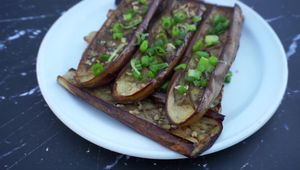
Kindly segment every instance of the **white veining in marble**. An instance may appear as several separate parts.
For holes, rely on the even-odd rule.
[[[274,18],[264,19],[269,23],[270,23],[278,20],[284,18],[284,16],[280,15],[282,16],[272,17]]]
[[[0,96],[0,100],[5,100],[7,98],[4,96]]]
[[[6,170],[7,170],[11,169],[17,165],[23,160],[27,157],[29,156],[44,145],[50,141],[60,133],[62,131],[59,131],[57,132],[53,135],[52,135],[37,146],[33,149],[28,152],[24,153],[25,154],[12,164],[10,165],[9,166]]]
[[[24,147],[25,145],[26,147],[26,143],[25,143],[21,144],[21,145],[16,147],[5,153],[1,155],[0,156],[0,160],[5,157],[9,156],[10,155],[16,151]]]
[[[287,55],[286,53],[288,59],[295,54],[298,47],[298,42],[300,39],[300,34],[297,34],[292,40],[292,42],[289,46],[287,53]]]
[[[287,94],[289,96],[291,96],[300,94],[300,90],[290,90],[292,91],[288,91]]]
[[[36,16],[31,16],[16,18],[4,19],[0,20],[0,23],[12,22],[21,21],[26,21],[30,20],[43,19],[45,18],[55,16],[53,15],[40,15]]]
[[[0,42],[0,51],[6,49],[8,47],[6,45]]]
[[[113,163],[105,166],[104,168],[105,170],[109,170],[113,168],[114,166],[118,164],[119,160],[125,156],[123,155],[118,155]]]
[[[27,76],[27,73],[25,72],[20,73],[21,76]]]
[[[283,126],[286,131],[289,131],[289,127],[288,124],[285,123]]]
[[[249,165],[249,162],[246,162],[245,165],[244,163],[240,169],[241,170],[245,168]]]
[[[19,93],[19,97],[28,96],[32,95],[36,92],[39,92],[40,91],[38,86],[35,87],[28,91],[24,92],[20,94]]]

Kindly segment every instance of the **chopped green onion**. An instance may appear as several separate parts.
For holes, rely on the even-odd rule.
[[[146,52],[148,54],[146,55],[152,56],[156,53],[155,52],[154,48],[150,48],[152,47],[148,48]]]
[[[180,64],[176,66],[175,69],[176,71],[181,70],[185,70],[187,68],[187,64]]]
[[[133,17],[133,14],[131,13],[126,13],[128,14],[124,14],[123,17],[124,21],[131,21]]]
[[[138,80],[142,80],[142,75],[140,71],[142,68],[139,60],[137,59],[132,59],[130,62],[132,68],[132,72],[135,79],[136,78]]]
[[[216,35],[206,35],[205,38],[205,44],[207,47],[215,45],[219,43],[220,43],[219,37]]]
[[[123,27],[122,23],[118,22],[114,24],[112,28],[112,32],[114,33],[121,32]]]
[[[139,16],[139,15],[134,18],[136,19],[131,20],[128,25],[122,27],[125,29],[130,29],[135,27],[140,24],[143,20],[142,16]]]
[[[166,63],[162,63],[158,64],[154,64],[150,65],[149,69],[155,73],[157,73],[164,69],[168,67],[168,64]]]
[[[179,36],[180,34],[180,28],[179,30],[178,26],[173,26],[172,31],[172,36],[175,37]]]
[[[113,33],[113,39],[116,40],[121,40],[123,36],[123,33],[121,32],[115,32],[117,33]]]
[[[203,19],[199,16],[194,16],[193,15],[192,22],[196,24],[197,23],[201,21]]]
[[[179,94],[183,95],[184,94],[187,92],[189,87],[187,86],[189,85],[179,85],[175,87],[175,88]]]
[[[160,91],[164,92],[168,92],[167,91],[169,85],[169,81],[167,81],[160,87]]]
[[[146,0],[138,0],[139,3],[143,5],[147,4],[146,3]]]
[[[186,25],[185,28],[186,32],[192,32],[196,31],[196,25],[192,24],[188,24],[190,25]]]
[[[178,39],[176,40],[174,41],[176,42],[174,42],[177,47],[182,45],[183,43],[183,41]]]
[[[180,33],[180,34],[178,38],[182,40],[184,40],[186,36],[187,33],[183,31],[181,32]]]
[[[104,71],[104,66],[102,64],[98,63],[97,63],[93,65],[92,65],[91,69],[94,76],[96,76],[100,75],[100,73]]]
[[[148,48],[148,40],[144,40],[141,44],[139,48],[142,53],[146,52]]]
[[[155,46],[157,47],[154,47],[155,54],[159,56],[164,56],[166,54],[166,50],[159,46]]]
[[[108,54],[104,54],[100,56],[100,60],[103,61],[108,61],[108,60],[110,57],[110,55]]]
[[[228,84],[229,82],[230,84],[233,74],[231,71],[229,71],[226,76],[225,79],[225,81],[224,82]]]
[[[141,62],[142,66],[147,67],[149,66],[151,60],[149,56],[144,56],[141,58]]]
[[[166,34],[162,32],[160,32],[156,37],[156,39],[160,39],[164,41],[165,43],[168,39],[168,38]]]
[[[200,79],[202,80],[197,80],[193,81],[193,84],[198,87],[207,87],[208,85],[208,80],[204,79]]]
[[[164,46],[164,41],[161,39],[156,39],[154,43],[154,46]]]
[[[193,46],[192,50],[194,51],[192,52],[200,51],[204,46],[203,41],[202,40],[198,40],[198,42],[197,40]]]
[[[213,22],[213,26],[208,32],[211,34],[215,34],[219,35],[224,32],[225,32],[225,30],[229,28],[230,24],[230,20],[225,16],[217,15],[215,17],[214,15]]]
[[[210,57],[209,58],[209,63],[214,66],[216,66],[217,65],[219,61],[217,57],[216,56],[212,56]]]
[[[152,79],[156,77],[156,73],[154,73],[154,72],[150,70],[149,72],[148,70],[147,76]]]
[[[106,61],[110,62],[117,56],[118,52],[119,52],[128,44],[126,43],[121,43],[111,54],[108,60]]]
[[[197,59],[201,59],[203,57],[207,58],[208,56],[209,58],[209,54],[207,52],[203,51],[197,51],[196,53],[195,51],[195,55],[199,58]]]
[[[172,26],[172,21],[171,17],[163,17],[162,20],[162,24],[163,28],[168,29]]]
[[[189,69],[187,75],[187,77],[193,80],[199,80],[201,77],[201,72],[197,70]]]
[[[179,11],[174,14],[174,18],[176,23],[180,23],[184,22],[187,16],[186,15],[184,11]]]
[[[149,35],[148,33],[138,33],[137,36],[137,44],[140,45],[143,41],[147,39]]]
[[[197,68],[198,71],[202,72],[207,71],[207,70],[209,66],[209,60],[207,58],[203,57],[201,58],[200,58]]]

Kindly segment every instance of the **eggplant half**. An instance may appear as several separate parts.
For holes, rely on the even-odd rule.
[[[148,98],[134,104],[118,104],[113,98],[111,94],[111,86],[105,86],[93,89],[87,89],[81,88],[76,85],[75,74],[75,70],[71,70],[63,76],[58,76],[57,81],[61,85],[72,94],[81,98],[93,106],[130,127],[134,130],[143,135],[174,151],[179,153],[188,157],[195,157],[209,148],[215,141],[217,139],[223,128],[222,124],[223,116],[213,110],[220,110],[220,105],[209,111],[210,113],[200,119],[189,126],[176,128],[176,126],[171,124],[165,115],[164,104]]]
[[[168,91],[166,106],[167,114],[168,118],[173,124],[183,126],[192,124],[198,121],[209,109],[213,107],[217,97],[220,93],[223,86],[225,78],[236,56],[239,44],[243,19],[241,8],[237,5],[232,8],[225,7],[211,6],[208,11],[209,11],[205,17],[185,54],[185,58],[180,65],[180,69],[173,75]]]
[[[83,53],[81,60],[77,68],[75,80],[79,86],[90,88],[104,85],[110,82],[115,76],[126,64],[130,59],[136,50],[137,39],[137,35],[144,32],[147,28],[151,19],[154,15],[162,0],[147,0],[143,1],[129,0],[122,0],[116,10],[109,11],[105,22],[98,32],[94,34],[93,38],[88,40],[91,42]]]
[[[113,86],[113,96],[115,100],[121,103],[132,103],[146,98],[159,88],[164,81],[171,76],[174,68],[182,58],[184,52],[188,46],[199,24],[206,9],[205,4],[192,0],[167,0],[167,8],[157,17],[155,21],[151,22],[148,33],[140,35],[139,49],[133,56],[130,62],[119,74]]]

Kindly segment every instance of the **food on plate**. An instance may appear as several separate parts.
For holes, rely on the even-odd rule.
[[[117,8],[118,9],[109,11],[107,19],[101,28],[94,36],[89,45],[83,54],[76,72],[76,80],[78,84],[83,87],[89,87],[89,88],[108,84],[130,59],[132,55],[136,50],[137,36],[146,30],[151,19],[155,13],[161,1],[162,0],[123,0]]]
[[[178,128],[170,123],[165,114],[164,104],[162,103],[156,102],[150,98],[133,104],[119,104],[112,98],[111,91],[111,86],[99,87],[95,89],[83,89],[76,86],[75,75],[75,70],[70,70],[66,75],[57,77],[58,82],[71,93],[81,98],[98,109],[104,112],[128,126],[139,133],[147,137],[170,149],[188,157],[194,157],[206,150],[212,145],[223,129],[222,122],[224,117],[217,112],[221,109],[219,104],[216,108],[212,109],[209,114],[198,121],[188,126]]]
[[[140,34],[139,39],[139,49],[133,56],[131,60],[123,70],[119,74],[114,83],[113,90],[113,95],[114,99],[121,103],[127,103],[139,101],[147,97],[161,86],[164,81],[172,74],[174,68],[181,59],[201,20],[206,8],[202,3],[190,0],[185,1],[181,0],[167,0],[168,4],[166,9],[162,13],[150,26],[148,33]]]
[[[224,117],[221,113],[221,103],[223,95],[224,82],[229,84],[232,74],[229,70],[237,54],[243,21],[242,11],[239,6],[225,7],[208,4],[194,0],[122,0],[116,10],[109,12],[107,20],[98,32],[92,32],[83,38],[89,45],[84,53],[77,70],[71,69],[64,75],[57,78],[58,83],[71,93],[143,135],[172,150],[188,157],[195,157],[212,146],[222,131]]]
[[[221,91],[225,80],[228,82],[230,77],[229,69],[234,60],[238,50],[243,20],[242,12],[239,6],[237,5],[233,8],[214,6],[209,10],[209,14],[204,19],[192,42],[186,52],[184,60],[177,67],[177,72],[173,75],[167,97],[167,113],[168,117],[173,124],[184,126],[184,125],[188,125],[199,120],[210,108],[214,107],[215,100]]]

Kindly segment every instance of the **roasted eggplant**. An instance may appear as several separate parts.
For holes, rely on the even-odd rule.
[[[75,70],[71,70],[62,77],[58,77],[58,82],[71,93],[81,98],[98,109],[101,110],[116,119],[143,135],[146,136],[164,146],[170,149],[188,157],[195,157],[210,147],[215,141],[223,129],[222,122],[224,117],[217,112],[210,110],[213,113],[210,113],[196,122],[188,126],[184,127],[176,128],[176,126],[170,124],[169,120],[165,116],[164,104],[158,102],[158,103],[151,99],[147,99],[133,104],[119,104],[112,98],[110,85],[93,89],[86,89],[80,88],[76,85],[75,76]],[[220,104],[214,110],[219,110]]]
[[[197,121],[212,107],[213,107],[217,97],[219,95],[224,84],[224,80],[229,69],[234,60],[239,46],[239,42],[243,20],[242,13],[240,7],[236,5],[234,8],[213,6],[209,10],[201,25],[185,54],[185,58],[182,64],[178,66],[178,71],[173,75],[168,92],[166,107],[168,118],[173,124],[182,126],[189,125]]]
[[[126,64],[130,59],[136,50],[137,39],[137,35],[144,32],[147,28],[151,19],[155,13],[161,1],[162,0],[147,0],[143,1],[129,0],[122,0],[116,10],[113,10],[108,13],[107,19],[99,31],[95,35],[91,42],[83,54],[80,62],[78,66],[75,79],[80,86],[89,88],[104,85],[110,82],[115,76]]]
[[[139,50],[134,55],[130,62],[119,74],[113,86],[113,96],[115,100],[121,103],[129,103],[139,101],[146,98],[158,88],[159,88],[163,81],[171,75],[174,68],[182,58],[184,52],[188,46],[202,18],[202,16],[206,9],[205,4],[192,0],[167,0],[168,4],[167,7],[161,15],[153,22],[149,28],[148,34],[141,34],[140,39]]]

